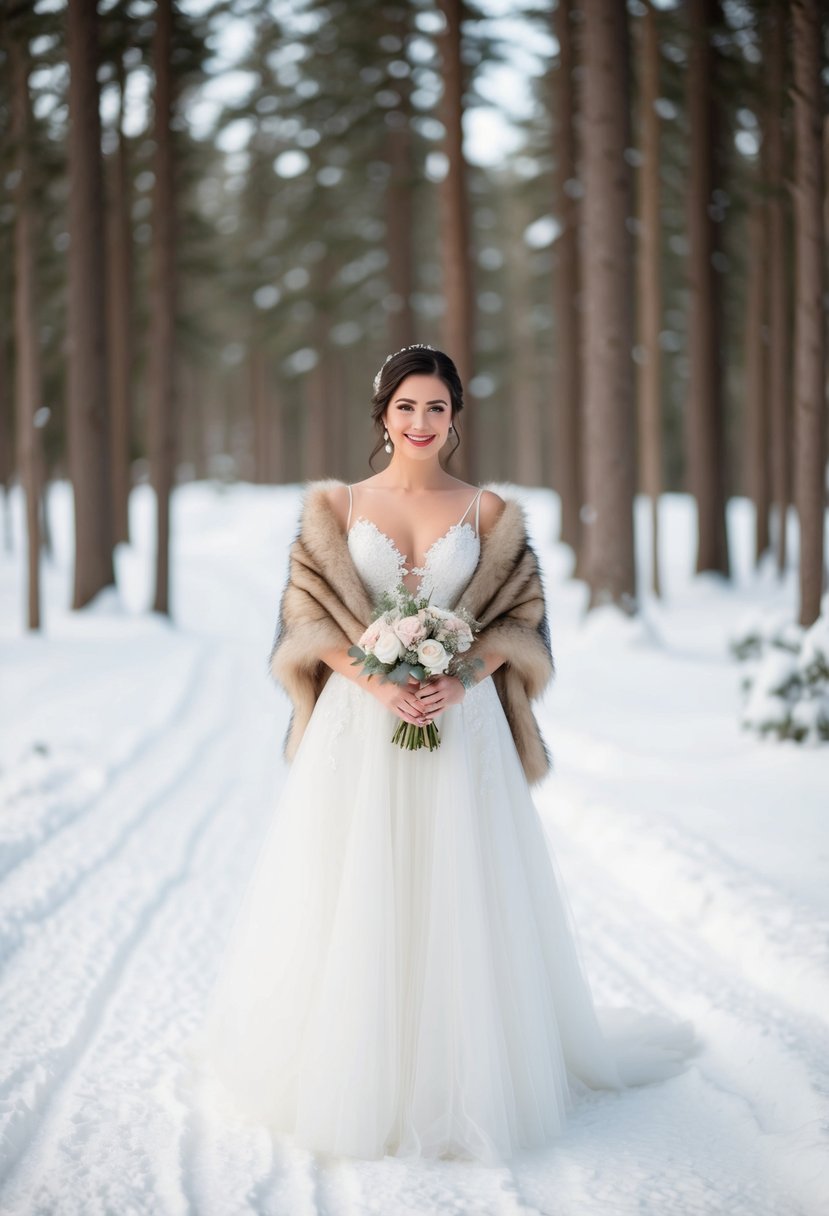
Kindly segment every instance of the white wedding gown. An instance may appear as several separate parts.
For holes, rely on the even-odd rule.
[[[206,1020],[190,1047],[244,1115],[312,1150],[363,1157],[452,1156],[496,1163],[557,1137],[581,1087],[616,1088],[673,1075],[691,1047],[690,1025],[638,1015],[619,1022],[614,1039],[600,1025],[578,953],[567,901],[493,681],[487,676],[435,719],[442,741],[438,750],[405,751],[389,741],[399,719],[364,690],[339,673],[330,674],[290,767],[225,948]],[[480,554],[476,523],[459,521],[430,548],[419,586],[437,604],[453,607],[475,569]],[[360,576],[373,596],[396,585],[406,568],[392,541],[368,520],[358,518],[348,533],[349,549]]]

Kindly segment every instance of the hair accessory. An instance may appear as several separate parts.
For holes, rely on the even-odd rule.
[[[405,351],[415,349],[435,350],[435,348],[429,344],[421,343],[416,343],[405,347],[387,356],[383,364],[376,374],[373,381],[373,389],[375,393],[378,391],[383,369],[388,362],[397,355]]]

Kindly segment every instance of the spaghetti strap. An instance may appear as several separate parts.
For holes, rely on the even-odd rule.
[[[480,500],[481,488],[476,493],[475,497],[471,500],[460,521],[458,521],[459,524],[463,523],[464,519],[475,502]],[[476,520],[475,531],[478,532],[479,504],[476,513]]]
[[[483,488],[482,486],[478,492],[477,500],[476,513],[476,520],[475,527],[476,535],[480,535],[479,523],[480,507],[480,501]]]
[[[352,492],[352,488],[351,484],[348,485],[349,499],[349,508],[346,526],[346,532],[349,530],[352,511],[353,501]]]

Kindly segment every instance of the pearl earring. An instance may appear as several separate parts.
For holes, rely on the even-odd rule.
[[[385,451],[390,454],[392,453],[393,447],[389,439],[389,435],[387,429],[384,429],[384,439],[386,440],[385,445]]]

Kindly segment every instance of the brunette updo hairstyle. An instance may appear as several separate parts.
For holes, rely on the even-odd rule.
[[[400,384],[406,377],[413,374],[434,375],[440,378],[446,386],[450,396],[451,418],[454,428],[455,443],[447,455],[447,462],[461,442],[457,427],[457,418],[463,407],[463,387],[456,366],[450,357],[441,351],[424,344],[416,344],[405,348],[388,357],[375,378],[375,387],[371,402],[371,416],[379,437],[368,459],[370,467],[374,470],[373,458],[384,447],[382,415]]]

